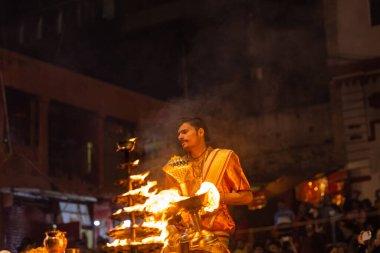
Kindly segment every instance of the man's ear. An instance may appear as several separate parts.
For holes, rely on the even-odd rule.
[[[200,136],[204,136],[204,129],[203,128],[199,128],[198,131],[198,135]]]

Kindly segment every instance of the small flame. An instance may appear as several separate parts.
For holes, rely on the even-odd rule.
[[[130,178],[131,180],[138,181],[144,181],[146,177],[150,174],[150,171],[147,171],[147,172],[143,174],[131,175]]]
[[[135,160],[132,164],[132,165],[137,166],[139,164],[140,160],[139,159]]]
[[[123,240],[117,239],[116,238],[113,242],[109,243],[107,243],[107,247],[111,247],[124,246],[128,245],[128,240],[126,239],[121,239]]]
[[[135,142],[137,138],[138,137],[133,137],[135,138],[131,138],[127,141],[131,142]]]
[[[122,208],[118,210],[114,213],[112,214],[115,215],[123,213],[127,213],[138,212],[144,211],[145,205],[143,204],[138,204],[136,205],[135,205],[127,207]]]
[[[200,195],[206,193],[207,193],[207,204],[208,205],[204,206],[204,211],[208,212],[212,212],[219,207],[220,195],[215,185],[209,182],[203,182],[201,185],[200,189],[196,192],[196,195]]]
[[[123,229],[131,227],[131,221],[129,220],[125,220],[123,221],[119,224],[119,225],[114,228],[116,229]]]
[[[148,181],[147,184],[139,188],[137,188],[133,190],[131,190],[121,195],[124,196],[128,196],[133,195],[131,196],[137,195],[141,195],[147,197],[149,197],[155,195],[156,192],[149,192],[151,188],[157,185],[157,181]]]
[[[165,248],[167,246],[168,242],[167,237],[168,239],[169,233],[167,229],[168,222],[166,221],[164,217],[162,217],[161,221],[153,221],[155,220],[148,221],[143,223],[143,226],[146,227],[156,228],[161,230],[161,234],[159,236],[155,236],[147,237],[142,240],[142,243],[160,243],[164,244],[163,248]]]

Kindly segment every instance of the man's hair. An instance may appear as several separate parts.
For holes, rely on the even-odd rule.
[[[201,118],[197,117],[192,117],[194,118],[184,118],[180,119],[180,121],[178,127],[185,123],[187,123],[194,127],[197,132],[201,127],[204,131],[204,135],[206,143],[208,143],[210,140],[208,128],[206,124]]]

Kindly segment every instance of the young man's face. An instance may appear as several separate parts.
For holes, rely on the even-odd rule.
[[[191,151],[191,149],[200,145],[201,144],[204,137],[204,130],[201,128],[197,131],[193,126],[188,123],[184,123],[179,127],[178,132],[178,140],[180,141],[182,148],[186,151]]]

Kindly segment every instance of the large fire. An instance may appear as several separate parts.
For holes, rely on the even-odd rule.
[[[142,237],[138,237],[135,241],[131,241],[130,237],[126,236],[125,239],[119,237],[112,242],[107,244],[108,247],[114,247],[132,245],[150,244],[157,243],[163,244],[165,248],[169,234],[167,228],[169,219],[172,218],[173,214],[170,210],[172,209],[176,210],[176,202],[190,198],[187,196],[181,196],[179,191],[176,189],[163,190],[159,192],[153,188],[157,185],[157,181],[148,181],[147,183],[139,188],[131,190],[121,195],[124,196],[142,196],[146,199],[144,203],[137,203],[131,206],[121,208],[112,215],[117,216],[128,215],[132,213],[140,213],[141,220],[137,222],[135,226],[143,230],[153,229],[158,232],[153,235],[143,235]],[[220,197],[217,189],[212,183],[204,182],[201,186],[196,195],[200,195],[206,193],[206,200],[202,212],[213,212],[219,205],[219,199]],[[125,232],[131,229],[130,224],[130,220],[126,219],[112,230],[115,231]],[[144,180],[149,173],[146,173],[141,175],[134,175],[134,180]]]

